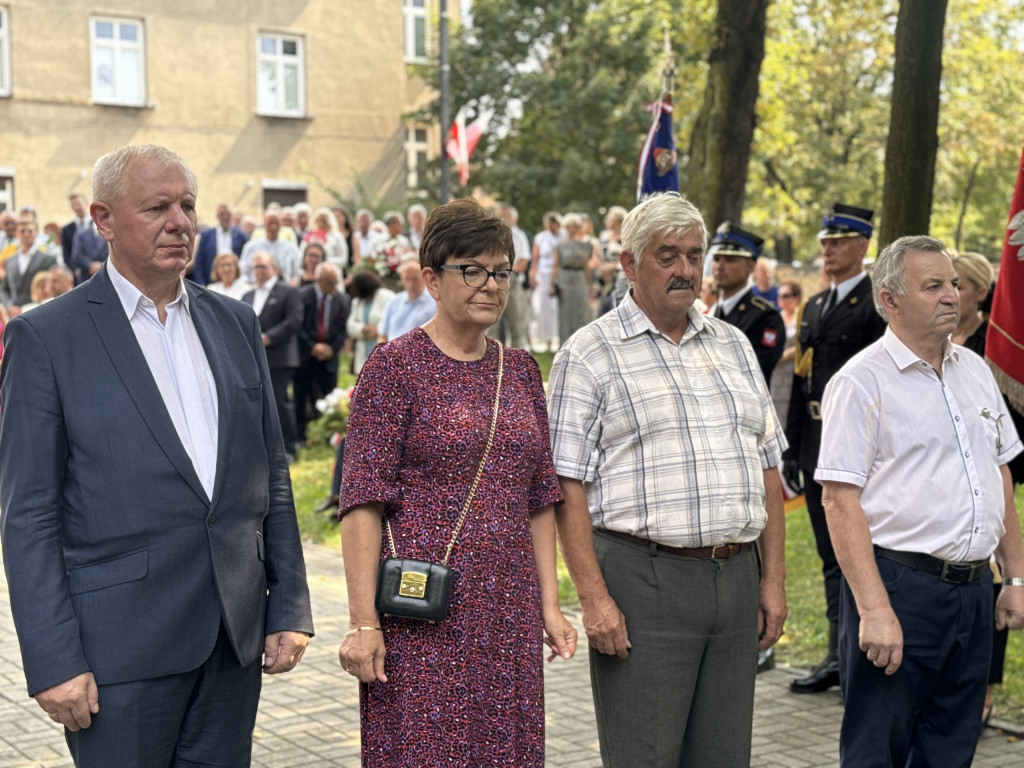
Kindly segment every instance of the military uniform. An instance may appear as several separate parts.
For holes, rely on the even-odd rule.
[[[753,346],[766,383],[770,383],[772,372],[783,355],[786,338],[785,325],[780,313],[771,303],[754,293],[752,288],[748,288],[739,302],[733,309],[722,317],[725,321],[739,328],[747,337]]]
[[[801,310],[798,320],[794,377],[785,431],[789,446],[783,457],[786,463],[795,461],[803,474],[805,498],[818,553],[822,561],[826,601],[826,615],[830,623],[828,657],[807,677],[791,681],[793,692],[819,692],[839,684],[837,647],[838,639],[839,592],[841,572],[832,545],[822,503],[822,487],[812,479],[817,466],[822,430],[820,403],[827,383],[851,357],[882,336],[887,324],[874,307],[871,277],[863,272],[858,283],[843,297],[826,310],[832,292],[838,290],[835,286],[811,297]],[[874,229],[870,223],[873,211],[836,204],[824,219],[819,239],[858,237],[870,237]]]

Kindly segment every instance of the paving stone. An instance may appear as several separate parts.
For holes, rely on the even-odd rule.
[[[283,676],[265,677],[253,747],[253,768],[357,768],[359,764],[358,685],[340,670],[336,650],[347,627],[347,602],[340,551],[317,545],[306,545],[305,554],[317,634],[297,669]],[[838,736],[843,710],[837,691],[819,695],[793,695],[788,691],[789,680],[805,672],[781,667],[757,677],[751,768],[836,768],[838,764]],[[5,581],[0,568],[0,636],[10,640],[0,647],[0,768],[73,768],[61,730],[48,721],[36,704],[26,696]],[[574,660],[545,664],[547,768],[601,768],[585,641]],[[989,728],[981,739],[973,768],[1020,768],[1024,763],[1024,741]],[[580,616],[569,617],[581,629]]]

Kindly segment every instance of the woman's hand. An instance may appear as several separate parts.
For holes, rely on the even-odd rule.
[[[557,606],[544,611],[544,642],[552,651],[547,659],[548,663],[557,657],[568,659],[572,657],[576,651],[578,635],[577,631]]]
[[[339,649],[339,658],[342,668],[361,682],[368,683],[376,681],[386,683],[388,679],[384,671],[386,654],[383,633],[379,628],[365,628],[359,629],[354,627],[343,639]]]

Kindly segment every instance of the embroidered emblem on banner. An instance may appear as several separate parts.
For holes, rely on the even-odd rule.
[[[660,147],[654,149],[654,163],[658,176],[663,176],[675,167],[677,159],[677,154],[675,150]]]

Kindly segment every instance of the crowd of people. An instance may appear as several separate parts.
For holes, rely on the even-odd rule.
[[[953,254],[934,237],[905,236],[883,248],[870,275],[865,268],[874,211],[837,202],[825,213],[820,233],[823,290],[776,277],[760,236],[726,221],[711,232],[698,209],[677,194],[652,195],[630,209],[611,207],[597,236],[589,215],[549,212],[536,234],[521,229],[512,204],[486,209],[471,199],[403,213],[268,205],[261,226],[221,204],[209,229],[197,222],[198,180],[180,156],[143,144],[101,157],[94,168],[93,201],[71,196],[72,223],[40,230],[31,208],[0,216],[6,349],[0,379],[0,442],[24,447],[0,452],[0,532],[29,693],[65,734],[77,766],[203,764],[248,765],[262,673],[288,672],[301,658],[314,630],[288,470],[304,440],[313,402],[335,388],[343,349],[358,376],[329,509],[339,516],[351,623],[338,651],[342,669],[359,680],[364,766],[544,765],[543,658],[572,659],[579,638],[557,600],[556,538],[579,595],[604,766],[749,766],[755,677],[786,624],[784,497],[804,493],[822,567],[829,644],[824,661],[790,685],[796,695],[841,688],[845,707],[839,750],[842,766],[969,765],[990,704],[1007,629],[1024,629],[1024,544],[1012,498],[1024,455],[1014,413],[982,359],[992,266],[975,254]],[[556,350],[547,389],[530,351]]]

